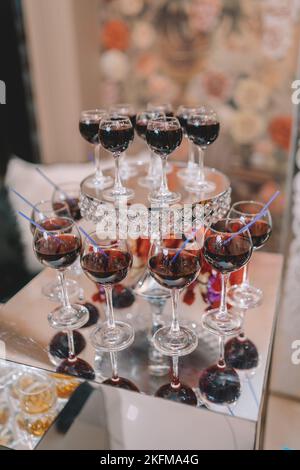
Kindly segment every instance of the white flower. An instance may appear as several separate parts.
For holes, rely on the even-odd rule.
[[[102,53],[100,60],[100,67],[101,71],[106,78],[109,78],[115,81],[121,81],[126,78],[129,71],[129,64],[127,56],[122,52],[118,50],[113,49]]]
[[[269,97],[267,88],[261,83],[255,80],[249,79],[243,79],[238,82],[236,89],[234,93],[234,100],[237,105],[241,108],[245,109],[246,108],[253,109],[257,110],[265,108],[268,102]]]
[[[235,113],[232,117],[229,129],[231,133],[234,140],[240,144],[249,144],[254,143],[254,140],[261,135],[265,128],[264,119],[258,114],[252,111],[244,110]]]

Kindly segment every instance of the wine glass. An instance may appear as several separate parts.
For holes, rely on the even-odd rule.
[[[20,430],[24,433],[24,437],[31,447],[34,447],[38,440],[48,429],[54,420],[57,413],[56,407],[57,403],[57,399],[55,383],[48,374],[41,372],[25,372],[16,380],[15,389],[19,402],[20,413],[17,416],[16,420],[19,426]]]
[[[180,356],[189,354],[197,347],[198,339],[194,332],[187,327],[180,325],[178,318],[178,304],[180,291],[193,282],[196,278],[200,270],[200,251],[196,242],[186,244],[186,247],[176,248],[171,248],[168,239],[153,243],[149,253],[148,266],[150,273],[159,284],[171,291],[172,305],[172,322],[170,326],[164,326],[156,331],[153,337],[153,342],[158,351],[163,354],[171,356],[175,355]]]
[[[174,117],[174,115],[173,108],[171,103],[161,103],[163,104],[149,102],[147,105],[147,110],[150,111],[159,112],[164,113],[166,117]]]
[[[227,284],[230,273],[238,270],[244,266],[249,260],[251,256],[253,247],[251,237],[249,230],[245,229],[245,224],[239,219],[221,219],[207,228],[206,229],[204,235],[203,255],[205,260],[217,271],[221,274],[221,278],[222,286],[220,307],[209,311],[202,316],[202,325],[212,333],[223,335],[229,335],[238,334],[241,329],[242,320],[240,315],[235,312],[229,312],[227,308],[226,296]],[[239,231],[244,230],[242,233]]]
[[[248,274],[248,263],[244,268],[242,284],[232,286],[228,291],[228,302],[235,307],[242,309],[247,309],[257,307],[262,301],[262,290],[250,284]],[[269,210],[266,210],[262,216],[249,228],[250,234],[252,238],[253,250],[255,251],[263,247],[270,237],[272,230],[272,218]],[[241,201],[233,204],[231,208],[228,216],[232,218],[239,218],[245,223],[251,222],[263,208],[265,204],[255,201]]]
[[[63,202],[64,202],[68,205],[71,217],[74,221],[78,221],[82,218],[79,205],[80,195],[80,184],[77,182],[66,182],[60,184],[53,192],[52,197],[52,201],[53,207],[55,207]]]
[[[114,285],[120,283],[127,275],[132,263],[132,256],[129,250],[128,243],[124,240],[117,240],[113,241],[100,239],[95,231],[85,237],[83,251],[81,255],[81,265],[84,272],[88,278],[95,282],[98,286],[102,286],[105,290],[107,306],[106,312],[107,318],[106,322],[100,324],[93,332],[91,338],[93,346],[98,350],[107,351],[118,351],[126,348],[134,341],[134,331],[131,325],[120,321],[115,321],[114,317],[112,297],[112,289]]]
[[[136,123],[136,111],[133,105],[129,103],[121,103],[119,104],[112,105],[109,109],[110,114],[119,116],[128,117],[132,123],[133,129],[135,129]],[[123,155],[120,162],[120,172],[122,179],[126,180],[133,177],[137,174],[137,169],[133,163],[129,163],[128,158],[126,158],[126,151],[124,151]]]
[[[147,143],[153,152],[160,156],[162,163],[162,176],[160,188],[150,193],[149,199],[151,203],[166,204],[171,204],[179,201],[181,197],[180,193],[176,192],[171,192],[168,187],[166,169],[167,157],[181,144],[182,138],[182,130],[178,119],[173,117],[156,118],[149,121],[146,134]]]
[[[50,324],[55,328],[62,330],[70,328],[80,327],[88,321],[88,310],[80,304],[70,304],[68,295],[65,286],[65,269],[69,266],[76,260],[80,253],[82,244],[80,235],[77,226],[71,218],[61,217],[61,227],[53,229],[36,228],[34,235],[33,246],[35,254],[40,263],[45,266],[57,270],[61,284],[63,305],[55,309],[48,317]],[[51,219],[49,219],[46,225],[50,225]]]
[[[177,172],[177,176],[184,179],[189,179],[194,176],[194,173],[198,167],[198,165],[195,161],[195,157],[194,146],[193,142],[188,138],[187,127],[188,119],[191,114],[196,114],[198,108],[194,107],[181,105],[177,110],[176,116],[180,123],[183,130],[184,137],[188,140],[188,160],[187,167],[182,169]]]
[[[178,355],[172,355],[172,376],[171,383],[165,384],[163,385],[156,391],[155,396],[158,397],[168,399],[173,401],[190,405],[197,406],[198,401],[196,396],[194,392],[191,388],[180,382],[178,370],[178,362],[179,360]]]
[[[236,371],[225,363],[224,354],[224,336],[219,334],[219,359],[217,363],[204,370],[201,375],[199,381],[199,388],[203,402],[209,408],[213,408],[215,405],[217,409],[221,405],[234,405],[240,396],[241,390],[241,386],[239,377]]]
[[[189,138],[195,145],[198,149],[199,157],[199,165],[194,179],[186,183],[185,188],[190,191],[197,192],[209,192],[215,190],[215,185],[213,182],[205,180],[204,163],[204,153],[207,147],[213,143],[219,135],[220,125],[218,118],[214,110],[204,107],[197,108],[196,114],[191,113],[188,119],[186,129]]]
[[[112,377],[105,380],[101,383],[108,385],[118,388],[120,388],[137,392],[139,392],[138,388],[134,383],[127,379],[118,375],[117,357],[117,353],[113,351],[110,351],[110,357],[112,369]]]
[[[46,229],[51,229],[60,228],[60,225],[57,225],[57,221],[61,221],[64,225],[69,223],[63,217],[70,217],[70,213],[68,205],[63,201],[53,204],[52,200],[42,200],[35,204],[31,214],[31,219],[42,226]],[[42,292],[44,296],[53,301],[57,302],[61,302],[61,284],[57,275],[57,281],[51,282],[42,287]],[[66,279],[66,287],[69,297],[74,297],[78,295],[80,289],[77,282],[71,279]],[[36,229],[35,225],[31,223],[30,228],[33,236]]]
[[[99,126],[101,119],[107,115],[107,111],[104,109],[94,109],[90,110],[82,111],[80,115],[79,126],[80,133],[83,138],[93,146],[94,153],[95,173],[90,177],[86,181],[86,185],[87,184],[98,189],[103,189],[108,187],[112,185],[113,183],[111,176],[104,176],[101,168],[100,157],[100,146],[98,134]]]
[[[236,369],[240,372],[245,372],[247,376],[254,373],[257,368],[259,364],[259,354],[257,349],[255,345],[251,340],[246,337],[244,332],[242,331],[239,335],[233,338],[228,340],[225,345],[225,358],[226,364]]]
[[[114,201],[123,198],[129,199],[134,196],[134,192],[132,189],[124,187],[121,181],[119,167],[120,156],[128,147],[134,136],[134,132],[132,124],[129,118],[122,116],[110,116],[109,118],[101,120],[99,128],[99,138],[101,143],[104,148],[113,154],[115,165],[115,180],[114,187],[103,192],[104,198],[110,201]]]
[[[150,156],[150,161],[147,175],[139,178],[138,183],[143,187],[147,187],[152,188],[158,184],[161,175],[160,171],[160,167],[158,168],[157,162],[157,158],[153,151],[151,151]],[[164,113],[155,111],[144,111],[137,114],[135,128],[138,135],[146,142],[147,125],[151,119],[161,118],[165,117]]]

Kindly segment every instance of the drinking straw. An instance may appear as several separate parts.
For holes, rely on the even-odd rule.
[[[38,167],[36,167],[36,171],[50,184],[57,190],[64,194],[65,198],[68,199],[70,199],[69,198],[66,192],[63,190],[54,182]]]
[[[97,243],[82,227],[79,227],[79,229],[85,236],[103,255],[107,257],[108,256],[105,252]]]
[[[247,230],[260,219],[264,216],[267,211],[267,210],[270,205],[279,194],[280,192],[278,189],[269,200],[258,214],[247,224],[238,231],[234,233],[228,238],[224,241],[223,240],[223,244],[225,244],[229,243],[232,239],[241,234],[245,231]]]
[[[35,211],[40,212],[38,213],[42,214],[42,211],[41,211],[28,200],[18,192],[14,189],[13,188],[9,188],[11,192],[12,191],[14,193],[21,199],[26,203]]]
[[[20,211],[18,211],[18,214],[22,216],[22,217],[26,219],[37,228],[41,231],[46,233],[51,236],[53,234],[51,234],[39,224],[29,217],[22,212]]]
[[[27,220],[42,232],[45,233],[56,241],[57,241],[60,243],[66,244],[67,246],[66,242],[65,242],[54,235],[47,230],[39,224],[29,217],[22,212],[20,211],[17,213]]]
[[[172,258],[171,263],[173,263],[180,254],[185,248],[190,241],[193,240],[193,239],[200,229],[196,230],[197,229],[193,229],[193,230],[190,237],[188,237],[176,253],[174,257]],[[213,210],[211,210],[205,217],[203,220],[203,221],[213,214]]]

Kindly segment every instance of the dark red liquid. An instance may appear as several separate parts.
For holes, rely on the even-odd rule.
[[[65,203],[68,205],[71,216],[72,219],[76,221],[80,220],[82,218],[79,205],[79,198],[77,197],[70,197],[65,200]]]
[[[214,365],[204,370],[200,378],[199,383],[200,392],[206,400],[217,405],[234,403],[239,398],[241,391],[240,381],[238,375],[233,368],[226,366],[222,368],[217,365]]]
[[[68,339],[67,334],[63,332],[58,332],[51,340],[49,346],[49,353],[53,356],[63,359],[68,358],[69,354]],[[86,342],[82,334],[75,330],[73,333],[75,352],[76,355],[80,354],[86,346]]]
[[[84,255],[81,261],[82,268],[90,279],[96,283],[103,285],[108,284],[115,284],[121,282],[127,275],[132,263],[132,257],[130,253],[121,251],[116,249],[109,249],[104,251],[104,253],[99,251],[90,253]]]
[[[136,126],[136,116],[135,114],[133,115],[128,116],[132,124],[133,128],[137,127]]]
[[[75,360],[66,359],[62,361],[60,365],[56,368],[56,372],[59,373],[66,374],[74,376],[88,380],[95,380],[95,374],[94,370],[87,362],[80,358],[76,358]]]
[[[151,130],[147,129],[146,135],[146,139],[148,144],[153,151],[159,155],[166,156],[173,152],[181,143],[183,134],[181,128],[174,127],[166,130],[162,129]]]
[[[249,230],[251,235],[252,241],[254,248],[259,248],[265,244],[268,240],[270,237],[272,230],[270,226],[267,222],[259,220],[252,225]]]
[[[189,116],[188,114],[181,114],[176,116],[179,121],[185,135],[186,133],[187,135],[187,124]]]
[[[225,346],[225,356],[226,364],[236,369],[243,370],[247,370],[255,368],[258,366],[259,357],[257,349],[253,342],[252,343],[249,339],[236,337],[227,342]]]
[[[100,120],[98,121],[80,121],[79,126],[80,133],[83,138],[92,144],[98,144],[99,142],[98,132],[99,130],[99,124]]]
[[[144,140],[146,140],[146,136],[147,126],[148,122],[146,121],[140,121],[142,120],[138,121],[137,120],[135,128],[137,132],[138,135]]]
[[[189,285],[196,277],[200,268],[199,256],[185,252],[181,252],[176,258],[174,253],[165,255],[161,253],[150,258],[149,263],[150,272],[157,282],[167,288],[174,288],[181,289]]]
[[[216,234],[213,234],[205,240],[203,248],[203,255],[206,261],[218,271],[222,273],[227,273],[235,271],[239,269],[247,263],[252,253],[252,247],[250,239],[242,235],[236,235],[229,243],[224,243],[231,235],[222,236],[220,241],[220,235]]]
[[[123,127],[117,130],[115,129],[111,129],[108,125],[107,128],[101,129],[100,127],[99,134],[99,138],[102,145],[105,149],[113,153],[116,152],[123,152],[127,149],[129,144],[133,139],[134,135],[134,131],[132,127]]]
[[[75,262],[81,250],[81,242],[80,238],[72,234],[60,234],[58,235],[48,236],[47,239],[42,236],[35,241],[34,247],[37,258],[44,265],[56,269],[66,268]]]
[[[70,221],[67,220],[59,217],[52,217],[54,218],[50,218],[43,220],[45,221],[37,221],[38,224],[46,230],[50,231],[53,230],[59,230],[70,225]],[[31,223],[30,228],[33,235],[37,227],[35,225]],[[71,226],[70,229],[71,231]]]
[[[197,398],[193,390],[189,387],[183,384],[178,384],[178,386],[172,386],[172,384],[165,384],[159,388],[154,396],[166,399],[185,404],[193,406],[197,406]]]
[[[186,128],[189,137],[196,145],[200,146],[205,147],[213,143],[217,138],[219,134],[220,124],[218,123],[213,123],[211,124],[198,124],[200,125],[192,124],[188,124]]]
[[[139,390],[134,383],[127,379],[120,377],[116,377],[118,378],[109,378],[101,383],[119,388],[120,388],[137,392],[139,392]]]

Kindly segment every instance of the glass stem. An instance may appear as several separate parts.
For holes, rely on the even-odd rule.
[[[249,262],[244,266],[243,273],[243,278],[242,282],[243,286],[248,286],[249,284]]]
[[[104,286],[106,297],[107,306],[106,313],[108,326],[111,328],[115,328],[115,324],[114,317],[113,309],[112,290],[112,286],[110,285],[106,285],[108,286]]]
[[[149,163],[147,176],[150,177],[152,177],[154,172],[154,158],[152,150],[150,154],[150,159]]]
[[[111,351],[110,353],[110,357],[112,370],[112,379],[118,380],[118,373],[117,360],[117,356],[116,352]]]
[[[189,169],[193,169],[195,166],[195,157],[194,146],[193,142],[189,139],[188,140],[188,167]]]
[[[225,361],[224,344],[224,337],[225,336],[221,335],[219,337],[219,357],[218,366],[221,367],[225,367]]]
[[[171,387],[173,388],[177,388],[180,386],[179,375],[178,364],[179,360],[178,355],[174,355],[176,356],[172,356],[172,376]]]
[[[221,299],[219,311],[217,315],[218,317],[222,318],[226,317],[228,313],[226,299],[227,290],[227,286],[229,275],[227,274],[221,274]]]
[[[121,193],[123,192],[124,188],[121,181],[120,172],[120,158],[121,154],[118,152],[113,154],[115,162],[115,176],[114,191]]]
[[[58,271],[58,274],[61,286],[62,299],[62,303],[64,308],[67,309],[71,308],[71,306],[68,295],[65,280],[65,275],[64,271]]]
[[[169,193],[168,185],[167,180],[167,171],[166,173],[167,158],[163,157],[161,157],[162,169],[162,176],[160,188],[159,192],[161,195],[165,195]]]
[[[100,180],[103,178],[103,174],[100,163],[100,144],[96,144],[94,147],[94,158],[96,174],[96,180]]]
[[[178,310],[179,290],[177,289],[172,289],[171,294],[172,292],[172,314],[171,333],[174,335],[178,335],[179,331],[180,333],[180,328],[178,318]]]
[[[68,357],[70,361],[74,361],[76,358],[75,350],[74,339],[73,331],[68,329],[67,331],[68,345]]]
[[[205,148],[203,147],[198,146],[198,161],[199,165],[198,172],[198,177],[199,181],[204,181],[204,152]]]

